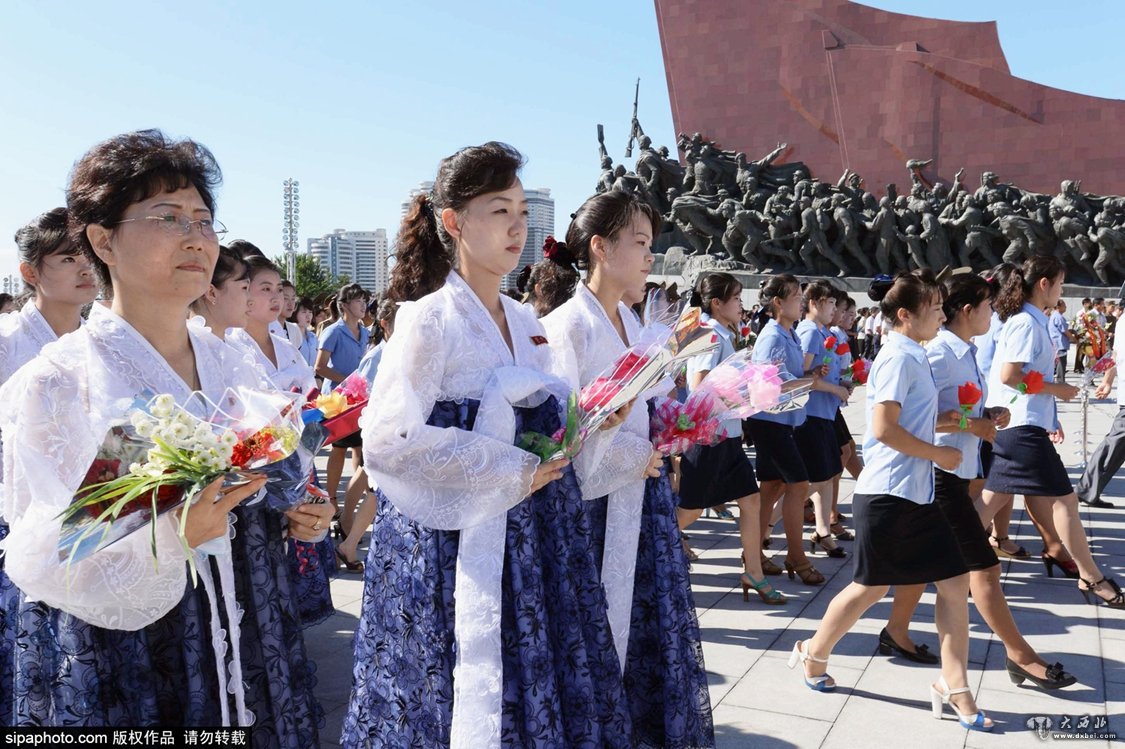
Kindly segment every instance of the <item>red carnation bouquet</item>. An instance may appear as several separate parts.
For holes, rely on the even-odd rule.
[[[958,387],[958,398],[961,415],[959,425],[960,429],[965,430],[967,427],[967,419],[971,414],[975,405],[979,402],[982,396],[982,391],[973,383],[968,381]]]
[[[869,360],[863,358],[854,360],[850,366],[841,374],[842,381],[846,384],[849,382],[856,385],[864,385],[867,381],[871,364]]]

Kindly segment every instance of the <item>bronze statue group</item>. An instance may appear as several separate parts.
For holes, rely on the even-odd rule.
[[[1042,194],[1001,182],[995,173],[983,172],[978,189],[970,190],[962,181],[964,169],[958,171],[950,185],[928,179],[924,172],[932,161],[910,160],[906,165],[911,181],[910,194],[901,194],[894,183],[886,185],[882,198],[875,195],[858,174],[847,168],[835,184],[813,178],[804,163],[777,163],[789,149],[786,143],[754,162],[743,153],[728,151],[697,133],[679,136],[677,145],[684,163],[670,157],[667,147],[656,149],[635,118],[631,130],[640,147],[633,171],[614,165],[602,142],[600,146],[602,172],[596,190],[618,189],[632,192],[665,216],[664,235],[654,242],[661,251],[673,246],[685,247],[687,255],[709,255],[728,261],[731,268],[793,272],[811,275],[870,276],[920,268],[969,267],[982,271],[1003,262],[1018,263],[1037,256],[1054,256],[1064,261],[1073,282],[1120,284],[1125,278],[1125,198],[1082,193],[1080,181],[1064,180],[1057,195]]]

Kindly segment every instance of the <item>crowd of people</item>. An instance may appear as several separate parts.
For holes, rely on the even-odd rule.
[[[824,584],[806,549],[854,559],[855,582],[835,597],[814,636],[793,648],[811,690],[832,691],[826,663],[837,642],[894,585],[895,609],[879,640],[883,650],[942,667],[931,693],[935,717],[949,704],[967,729],[992,729],[967,685],[968,598],[1005,645],[1011,680],[1054,690],[1076,682],[1059,663],[1050,664],[1023,639],[999,583],[999,556],[1027,555],[1006,537],[1014,495],[1020,494],[1043,537],[1045,570],[1071,576],[1087,601],[1125,609],[1125,596],[1094,560],[1077,513],[1078,499],[1051,441],[1062,438],[1054,403],[1079,393],[1056,375],[1057,344],[1045,310],[1056,309],[1066,268],[1051,257],[938,279],[924,269],[876,279],[869,292],[878,308],[864,310],[833,284],[777,273],[762,283],[756,308],[744,312],[741,283],[729,273],[705,273],[689,293],[717,347],[612,415],[572,459],[543,459],[515,444],[519,433],[555,434],[565,422],[567,400],[646,336],[640,310],[663,217],[649,203],[625,191],[606,189],[577,206],[566,233],[524,277],[519,299],[500,290],[526,243],[527,217],[519,151],[495,141],[463,149],[440,162],[432,190],[413,199],[396,238],[397,263],[382,299],[351,283],[329,300],[305,300],[260,249],[244,239],[220,244],[225,229],[215,216],[219,164],[203,145],[141,130],[97,144],[74,164],[63,206],[34,219],[16,234],[28,299],[0,317],[0,429],[3,451],[0,590],[0,724],[67,726],[252,726],[255,747],[318,747],[325,720],[303,631],[333,613],[329,581],[339,564],[364,576],[342,745],[349,747],[713,747],[715,735],[690,576],[692,524],[706,510],[737,506],[743,599],[784,606],[796,593],[770,577]],[[281,490],[263,476],[203,487],[184,517],[177,511],[75,563],[59,560],[60,514],[75,496],[108,429],[141,392],[166,394],[190,412],[234,387],[303,394],[332,391],[357,371],[371,387],[359,432],[332,443],[323,484],[313,474],[308,501],[286,512],[261,499]],[[811,390],[804,406],[723,422],[716,440],[669,460],[652,443],[651,410],[698,389],[711,371],[749,345],[752,360]],[[940,656],[911,640],[910,617],[927,583],[937,584]],[[841,412],[857,385],[853,363],[865,354],[875,359],[866,386],[866,430],[860,451]],[[1125,398],[1090,481],[1093,500],[1125,458]],[[837,500],[845,469],[857,480],[850,525]],[[778,519],[785,531],[782,567],[769,556]],[[348,450],[354,470],[339,502]],[[980,396],[968,405],[958,395],[967,384]],[[1042,375],[1041,389],[1026,388],[1027,373]],[[1098,391],[1106,395],[1116,373],[1111,367]]]

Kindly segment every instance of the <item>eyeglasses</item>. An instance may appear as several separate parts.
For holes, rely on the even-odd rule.
[[[147,221],[152,222],[163,231],[170,235],[184,237],[191,233],[193,225],[198,225],[201,234],[207,239],[215,239],[226,234],[228,229],[220,222],[209,218],[194,220],[172,214],[168,214],[160,216],[151,216],[121,220],[117,224],[139,221]]]

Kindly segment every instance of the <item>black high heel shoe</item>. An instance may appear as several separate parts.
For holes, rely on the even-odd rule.
[[[1046,569],[1048,576],[1053,578],[1054,574],[1054,567],[1058,566],[1066,578],[1079,579],[1079,574],[1076,563],[1072,560],[1066,561],[1057,559],[1044,551],[1040,556]]]
[[[884,627],[879,635],[879,654],[888,655],[897,654],[911,661],[924,664],[933,665],[939,662],[938,656],[930,653],[927,645],[915,645],[915,651],[908,651],[895,642]]]
[[[831,535],[820,536],[815,532],[810,535],[809,540],[810,552],[814,552],[818,546],[830,557],[835,558],[842,558],[846,556],[846,552],[836,544]]]
[[[1006,669],[1012,684],[1020,685],[1025,680],[1029,680],[1037,686],[1046,690],[1058,689],[1069,686],[1077,682],[1077,678],[1065,671],[1061,663],[1056,663],[1046,667],[1046,679],[1039,678],[1029,673],[1010,659],[1006,659]]]
[[[1079,579],[1086,587],[1078,587],[1088,605],[1101,603],[1111,608],[1120,609],[1125,609],[1125,594],[1115,580],[1104,577],[1100,580],[1092,583],[1084,579]],[[1115,596],[1109,599],[1103,598],[1092,590],[1103,583],[1108,584],[1114,592]]]

